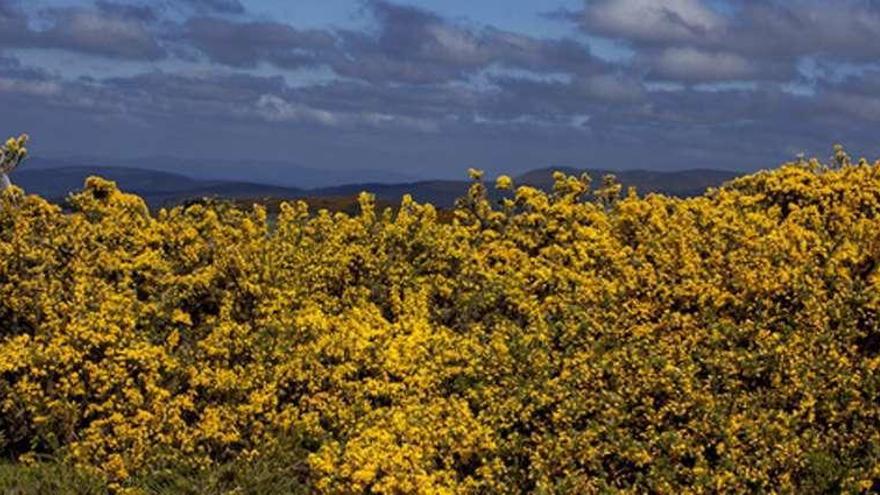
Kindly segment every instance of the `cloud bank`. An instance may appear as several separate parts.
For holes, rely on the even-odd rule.
[[[580,9],[544,12],[557,29],[537,35],[388,0],[353,1],[351,10],[365,28],[304,25],[258,15],[239,0],[189,0],[185,2],[85,1],[78,5],[34,7],[14,0],[0,0],[0,111],[13,117],[0,124],[5,133],[30,131],[48,154],[120,156],[178,154],[208,158],[223,156],[291,159],[318,167],[355,167],[413,171],[426,176],[459,176],[468,165],[512,171],[552,164],[628,168],[751,168],[770,166],[799,152],[824,153],[840,139],[865,154],[880,155],[872,130],[880,119],[879,44],[871,42],[880,34],[880,4],[861,1],[824,2],[809,0],[591,0]]]

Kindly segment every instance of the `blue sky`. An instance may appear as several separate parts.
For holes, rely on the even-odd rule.
[[[750,170],[772,166],[797,154],[827,156],[833,143],[844,142],[855,155],[880,156],[876,136],[880,119],[880,45],[870,42],[880,34],[880,3],[862,0],[509,0],[502,2],[451,0],[0,0],[0,105],[2,134],[31,133],[35,155],[113,165],[145,157],[180,164],[186,174],[211,175],[211,167],[185,165],[213,163],[218,175],[284,181],[285,163],[330,171],[384,170],[390,176],[461,178],[467,166],[512,173],[550,165],[615,168],[678,169],[698,167]]]

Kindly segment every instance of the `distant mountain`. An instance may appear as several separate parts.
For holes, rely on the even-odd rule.
[[[86,178],[90,176],[98,176],[117,182],[121,189],[141,196],[152,206],[165,206],[179,203],[188,199],[210,196],[234,199],[243,198],[294,197],[303,196],[303,191],[295,188],[245,182],[223,181],[202,181],[180,174],[150,170],[119,167],[66,167],[53,169],[25,168],[15,171],[12,177],[14,182],[28,192],[38,194],[50,200],[63,200],[70,192],[82,189]]]
[[[31,167],[23,167],[12,174],[14,182],[29,192],[52,198],[64,196],[69,192],[82,189],[86,177],[96,175],[120,183],[128,190],[134,192],[165,191],[181,191],[198,188],[203,183],[185,175],[149,170],[114,167],[71,167],[42,169]]]
[[[270,184],[301,189],[333,186],[350,183],[395,183],[410,182],[417,179],[412,175],[387,170],[359,169],[329,170],[310,168],[293,161],[247,160],[218,160],[156,156],[152,157],[107,160],[99,158],[80,157],[65,159],[35,157],[28,160],[27,169],[51,169],[97,165],[102,168],[121,167],[132,169],[153,170],[177,174],[185,170],[188,176],[204,178],[210,180],[265,184]]]
[[[455,199],[465,194],[469,185],[467,181],[431,180],[399,183],[361,182],[332,187],[301,188],[253,182],[226,180],[202,180],[176,173],[138,168],[65,166],[60,168],[36,167],[23,168],[14,172],[13,181],[27,191],[54,200],[62,200],[69,192],[81,189],[86,178],[95,175],[116,181],[123,190],[140,195],[153,207],[174,205],[190,199],[205,197],[215,197],[233,199],[246,199],[341,198],[352,197],[363,191],[370,191],[381,201],[397,204],[404,194],[411,194],[416,201],[429,202],[439,207],[448,208],[454,204]],[[516,185],[530,185],[549,191],[553,183],[552,174],[555,169],[571,175],[589,174],[597,185],[604,175],[614,173],[624,186],[635,186],[640,193],[656,192],[679,196],[691,196],[701,194],[706,188],[716,186],[737,176],[736,172],[702,169],[668,172],[640,170],[618,171],[556,167],[530,171],[515,178]]]

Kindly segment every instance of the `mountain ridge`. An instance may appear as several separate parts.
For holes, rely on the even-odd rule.
[[[205,178],[203,180],[270,184],[287,187],[302,188],[328,187],[347,182],[371,182],[388,183],[417,181],[417,178],[408,174],[384,170],[364,168],[354,168],[339,170],[323,170],[306,166],[294,161],[265,160],[197,159],[158,155],[133,158],[115,159],[81,157],[59,158],[33,157],[28,160],[28,169],[80,168],[85,167],[120,168],[151,170]],[[180,173],[187,170],[187,174]]]
[[[12,181],[30,193],[35,193],[52,200],[62,200],[69,193],[82,188],[85,178],[95,175],[117,182],[121,189],[142,196],[151,207],[169,206],[193,199],[208,197],[233,199],[266,198],[279,199],[349,197],[364,191],[372,192],[379,200],[397,202],[405,194],[410,194],[416,201],[432,203],[439,207],[448,208],[454,204],[455,199],[466,193],[469,180],[423,180],[393,183],[373,182],[358,182],[325,187],[303,188],[257,182],[222,180],[205,180],[178,173],[148,169],[127,167],[81,166],[68,166],[55,168],[23,168],[14,173]],[[701,194],[707,187],[715,187],[741,174],[737,172],[712,169],[694,169],[675,171],[580,169],[572,167],[546,167],[529,171],[514,177],[515,185],[528,185],[547,190],[551,189],[553,183],[552,172],[557,171],[572,175],[588,174],[596,181],[606,174],[614,174],[624,186],[635,186],[638,192],[643,194],[652,192],[685,197]]]

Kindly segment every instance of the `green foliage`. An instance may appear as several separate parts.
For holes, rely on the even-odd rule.
[[[7,495],[101,495],[109,493],[106,482],[97,476],[88,474],[67,464],[55,462],[45,462],[29,466],[17,464],[0,463],[0,493]]]
[[[307,463],[307,452],[295,443],[282,442],[282,444],[253,459],[239,458],[229,462],[216,464],[204,469],[188,469],[179,463],[171,462],[166,465],[154,465],[145,470],[143,474],[129,481],[128,488],[148,495],[222,495],[303,494],[310,493],[306,481],[308,472]]]
[[[251,460],[238,459],[234,461],[215,465],[205,469],[189,469],[184,465],[175,462],[165,466],[151,466],[143,471],[140,475],[112,488],[104,478],[64,463],[49,461],[30,465],[16,464],[0,464],[0,493],[7,495],[101,495],[122,491],[134,495],[250,495],[279,494],[292,495],[310,493],[304,482],[306,463],[303,452],[290,446],[286,449],[277,449],[270,454]]]

